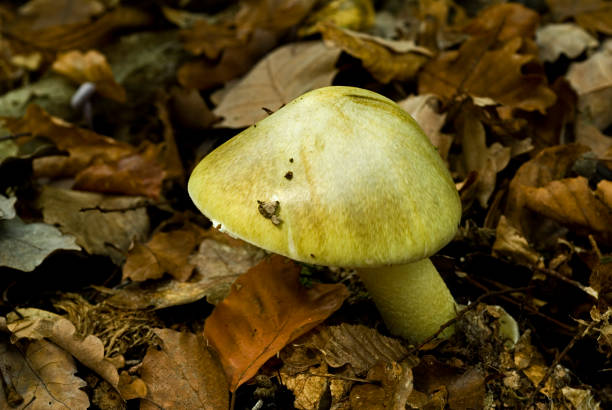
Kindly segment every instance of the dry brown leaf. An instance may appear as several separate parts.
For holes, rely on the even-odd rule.
[[[277,255],[273,255],[256,266],[236,280],[228,297],[218,304],[206,321],[205,334],[209,342],[218,352],[229,381],[232,393],[239,386],[254,376],[260,367],[288,343],[315,327],[341,306],[348,293],[346,288],[339,284],[316,284],[310,288],[302,287],[298,280],[300,266],[289,260]]]
[[[553,181],[541,187],[523,187],[527,207],[560,223],[577,229],[579,233],[587,234],[594,232],[609,242],[612,231],[612,209],[599,199],[589,187],[587,178],[577,177]]]
[[[308,91],[321,87],[330,85],[337,71],[335,64],[340,53],[340,49],[327,47],[320,41],[288,44],[273,51],[257,64],[249,73],[230,89],[225,91],[223,99],[213,113],[225,118],[218,126],[236,128],[248,126],[266,117],[266,113],[262,108],[274,111],[290,101]]]
[[[132,241],[144,240],[149,230],[149,220],[143,202],[143,198],[133,197],[112,197],[99,194],[61,189],[45,186],[36,202],[36,206],[42,209],[43,218],[46,223],[58,225],[63,232],[71,234],[77,238],[77,243],[89,253],[110,256],[116,264],[121,264]]]
[[[598,31],[607,34],[612,34],[612,5],[609,1],[601,0],[546,0],[554,18],[559,22],[571,17],[580,25],[586,29],[592,31]]]
[[[543,27],[539,28],[536,34],[536,41],[540,50],[540,59],[545,62],[554,62],[563,54],[572,59],[577,57],[586,50],[596,47],[599,44],[596,38],[593,37],[583,29],[577,25],[569,23],[563,23],[561,24],[549,24]]]
[[[400,340],[384,336],[374,329],[361,325],[350,325],[345,323],[340,325],[321,327],[310,333],[294,343],[293,346],[302,346],[320,351],[326,363],[335,369],[349,363],[357,375],[363,374],[372,368],[376,363],[381,362],[389,363],[402,360],[406,357],[408,352]]]
[[[502,255],[510,258],[517,263],[529,266],[536,264],[540,258],[539,254],[530,246],[526,238],[522,235],[520,231],[510,224],[505,216],[501,214],[496,230],[496,236],[495,241],[492,247],[492,253],[495,255]]]
[[[332,44],[340,48],[344,51],[361,60],[363,65],[372,75],[376,80],[382,83],[387,83],[393,80],[404,81],[408,80],[414,77],[419,69],[427,62],[428,58],[423,55],[412,52],[397,53],[380,42],[346,29],[339,28],[330,24],[320,25],[320,30],[326,43]]]
[[[375,17],[375,11],[371,0],[333,0],[323,4],[321,8],[310,14],[305,22],[303,27],[298,30],[298,36],[305,37],[319,32],[322,24],[331,24],[340,28],[344,28],[359,31],[364,31],[373,25]]]
[[[265,255],[264,251],[247,243],[232,238],[215,230],[210,230],[205,233],[207,237],[201,241],[198,252],[190,256],[187,263],[196,268],[196,274],[187,282],[181,282],[174,280],[169,280],[152,283],[131,284],[118,290],[102,290],[113,295],[104,302],[113,306],[125,309],[157,309],[194,302],[204,297],[212,304],[216,304],[226,297],[232,284],[236,278],[258,263]]]
[[[520,4],[511,2],[513,3],[506,3],[496,4],[485,9],[466,25],[463,30],[467,33],[473,35],[492,35],[498,42],[503,43],[515,37],[520,37],[533,38],[539,23],[539,16],[537,12]]]
[[[280,33],[296,25],[306,17],[309,12],[317,2],[316,0],[248,0],[242,2],[235,19],[235,23],[239,30],[239,37],[245,36],[256,28],[258,28],[272,31],[276,33]]]
[[[180,228],[167,231],[159,230],[147,243],[135,245],[128,254],[127,259],[123,267],[123,279],[130,279],[134,281],[142,281],[161,278],[166,273],[183,282],[189,279],[196,265],[188,261],[188,257],[196,248],[205,234],[203,229],[193,223],[187,221]]]
[[[54,22],[51,26],[40,22],[44,27],[38,28],[32,26],[32,19],[26,16],[12,21],[8,28],[11,35],[25,42],[45,50],[64,51],[78,49],[94,48],[113,32],[122,28],[139,27],[151,24],[152,16],[138,9],[127,7],[117,7],[100,16],[99,18],[65,24]],[[36,17],[37,21],[46,20],[46,15],[41,13],[40,18]]]
[[[405,409],[409,397],[413,390],[413,374],[407,363],[400,364],[395,362],[387,363],[378,362],[368,373],[367,378],[372,381],[377,381],[379,385],[369,384],[365,384],[357,385],[352,389],[349,397],[352,409],[378,409],[383,410],[387,409],[400,410]]]
[[[226,84],[227,82],[248,72],[259,59],[268,52],[273,49],[277,42],[277,35],[269,31],[256,29],[245,44],[237,47],[226,48],[221,57],[219,62],[212,62],[202,59],[187,62],[179,68],[177,75],[179,83],[187,88],[201,89],[203,90]]]
[[[203,337],[191,333],[179,332],[168,329],[161,329],[154,331],[162,341],[161,350],[154,347],[148,349],[140,370],[142,379],[147,385],[147,397],[141,401],[141,409],[197,409],[217,410],[229,408],[228,386],[223,369],[215,355],[209,349]]]
[[[20,396],[22,402],[16,401],[17,397],[7,399],[6,383],[0,383],[0,408],[6,409],[17,408],[63,410],[67,408],[72,409],[88,409],[90,404],[87,394],[81,389],[87,385],[85,381],[75,375],[77,369],[73,358],[66,352],[51,342],[44,340],[37,340],[28,344],[24,351],[20,351],[13,345],[8,342],[4,336],[0,336],[0,369],[4,380],[11,380],[15,393]]]
[[[524,74],[521,68],[526,64],[534,61],[534,56],[518,53],[524,41],[519,37],[515,37],[496,49],[490,49],[494,40],[488,36],[474,36],[465,42],[458,51],[443,52],[435,59],[425,65],[419,76],[419,94],[433,93],[448,101],[467,94],[473,97],[487,98],[504,105],[529,111],[544,111],[555,102],[555,94],[546,86],[546,78],[539,74]]]
[[[331,390],[330,382],[329,378],[322,376],[327,374],[327,366],[323,363],[319,365],[311,367],[303,374],[298,374],[293,376],[281,373],[284,385],[292,392],[295,398],[293,404],[296,409],[311,410],[317,409],[319,405],[324,398],[326,393]],[[332,394],[332,405],[334,398]]]
[[[106,97],[119,102],[126,102],[126,93],[122,86],[115,81],[111,68],[103,54],[95,50],[90,50],[85,53],[76,50],[64,53],[60,53],[52,66],[53,70],[68,77],[74,81],[81,84],[87,82],[91,82],[95,84],[97,92]]]
[[[198,131],[209,128],[212,124],[218,120],[197,90],[175,87],[170,90],[169,109],[173,122],[175,122],[181,127],[191,130]]]
[[[119,380],[119,375],[111,360],[105,358],[103,342],[97,337],[89,334],[84,338],[76,334],[76,328],[70,321],[58,315],[45,311],[33,308],[21,308],[16,310],[19,314],[12,312],[7,315],[7,326],[14,339],[28,338],[38,340],[44,338],[48,339],[69,353],[86,366],[110,383],[113,387],[117,388]]]
[[[406,111],[416,120],[437,150],[441,157],[446,159],[454,138],[448,134],[442,133],[441,130],[446,120],[446,113],[441,113],[441,103],[437,97],[431,94],[424,95],[416,95],[397,102],[400,107]]]
[[[586,123],[583,117],[580,115],[576,125],[576,143],[589,147],[594,154],[599,158],[603,158],[607,156],[607,152],[612,148],[612,137],[605,135],[596,127],[590,123]]]
[[[239,38],[236,27],[224,22],[215,24],[205,20],[199,20],[194,23],[192,27],[185,29],[180,32],[182,42],[186,50],[195,55],[199,55],[203,54],[208,58],[213,60],[219,57],[223,50],[229,47],[237,47],[243,45],[247,39]]]
[[[579,122],[591,124],[601,130],[605,129],[612,124],[612,107],[610,103],[612,99],[612,58],[612,40],[608,40],[602,45],[601,50],[593,54],[585,61],[571,64],[566,76],[571,85],[576,91],[579,97],[578,103],[579,117]]]
[[[28,133],[45,136],[55,143],[60,150],[65,150],[70,153],[70,157],[59,157],[41,158],[34,161],[34,167],[37,175],[53,177],[73,176],[90,165],[94,158],[103,158],[107,160],[116,160],[135,153],[136,149],[128,144],[98,134],[92,131],[77,127],[59,118],[50,115],[41,108],[35,105],[30,105],[22,118],[11,118],[3,117],[4,127],[14,133]]]
[[[31,0],[18,9],[18,15],[22,18],[27,19],[31,26],[31,30],[38,30],[53,26],[88,22],[91,18],[101,14],[106,10],[103,2],[96,0],[83,0],[76,3],[71,0]]]

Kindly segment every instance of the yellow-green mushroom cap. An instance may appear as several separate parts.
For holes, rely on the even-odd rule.
[[[461,217],[461,206],[457,191],[444,162],[416,122],[391,99],[361,88],[333,86],[308,92],[239,134],[207,155],[194,169],[188,184],[189,193],[196,206],[221,230],[269,251],[303,262],[346,267],[370,267],[411,262],[430,256],[452,239]]]

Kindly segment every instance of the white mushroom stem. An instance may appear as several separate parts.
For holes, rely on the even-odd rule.
[[[362,268],[358,269],[361,278],[374,301],[389,330],[394,334],[402,337],[412,343],[419,343],[439,330],[440,326],[456,316],[456,304],[449,290],[430,260],[426,258],[412,263],[375,268]],[[454,331],[453,327],[449,327],[439,337],[444,338],[449,337]]]

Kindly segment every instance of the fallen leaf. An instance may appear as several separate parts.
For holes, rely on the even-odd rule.
[[[209,342],[219,354],[232,391],[255,375],[260,367],[288,343],[315,327],[341,306],[348,293],[345,287],[339,284],[317,284],[308,289],[301,286],[298,280],[300,266],[278,255],[274,255],[259,264],[237,279],[230,293],[222,302],[218,304],[206,321],[204,333]]]
[[[593,232],[609,241],[612,230],[612,208],[601,201],[589,187],[587,178],[577,177],[553,181],[542,187],[523,187],[526,200],[526,206],[534,211],[544,215],[563,224],[578,230],[578,232],[586,234]]]
[[[213,60],[219,57],[223,50],[229,47],[236,47],[245,44],[245,38],[239,38],[236,27],[224,22],[215,24],[205,20],[200,20],[195,22],[191,27],[181,30],[181,39],[186,50],[195,55],[199,55],[203,54],[209,59]]]
[[[95,372],[114,387],[118,387],[119,375],[116,368],[110,360],[105,357],[103,344],[99,338],[90,334],[83,338],[76,334],[76,328],[70,321],[56,314],[34,308],[17,308],[18,313],[12,312],[7,315],[7,326],[14,340],[25,338],[39,340],[44,338],[48,339],[76,358],[81,363]]]
[[[248,0],[241,3],[235,19],[235,23],[239,29],[239,36],[245,36],[258,28],[272,31],[279,34],[295,26],[306,17],[311,9],[318,2],[315,0]]]
[[[344,323],[337,326],[327,326],[316,329],[295,342],[293,346],[302,346],[320,351],[326,363],[330,366],[336,368],[349,364],[357,375],[363,374],[369,370],[378,362],[392,363],[400,361],[406,357],[408,352],[400,340],[384,336],[374,329],[361,325],[351,325]]]
[[[491,49],[493,41],[489,36],[473,36],[461,45],[459,50],[440,53],[438,57],[425,64],[419,76],[419,94],[433,93],[448,101],[466,94],[476,98],[488,98],[498,103],[528,111],[536,110],[543,112],[555,102],[555,94],[546,86],[546,78],[540,74],[526,74],[521,70],[524,65],[534,61],[535,56],[518,53],[524,41],[519,37],[515,37],[496,49]]]
[[[396,52],[386,45],[367,36],[359,33],[337,27],[330,24],[326,24],[319,27],[325,42],[340,48],[349,54],[361,60],[365,69],[369,71],[376,80],[382,83],[388,83],[393,80],[406,81],[414,77],[419,69],[427,62],[428,58],[422,54],[410,51],[401,53]]]
[[[545,0],[555,20],[562,21],[571,17],[580,25],[586,29],[592,31],[598,31],[607,34],[612,34],[612,6],[609,1],[601,0]]]
[[[405,409],[409,397],[413,390],[413,374],[407,363],[400,364],[396,362],[386,363],[378,362],[368,373],[368,380],[377,381],[379,385],[369,384],[361,384],[354,386],[350,393],[349,399],[352,408],[381,409],[379,410],[389,409],[398,410]]]
[[[372,0],[333,0],[322,4],[319,9],[311,13],[298,31],[298,36],[305,37],[319,32],[322,25],[330,24],[343,29],[347,29],[359,31],[364,31],[373,25],[375,17],[375,12]]]
[[[65,233],[69,233],[77,238],[76,242],[91,254],[107,255],[117,264],[121,264],[132,241],[143,240],[149,231],[149,220],[141,198],[135,197],[110,197],[99,194],[61,189],[45,186],[35,204],[42,209],[44,221],[50,224],[57,224]]]
[[[238,128],[251,125],[267,116],[266,112],[261,108],[266,108],[273,111],[306,92],[330,84],[337,71],[335,64],[341,50],[336,48],[329,48],[319,41],[288,44],[273,51],[262,60],[242,79],[234,86],[226,92],[221,102],[214,111],[215,115],[224,117],[224,120],[217,126]]]
[[[215,410],[229,408],[228,386],[222,366],[214,354],[208,347],[203,337],[191,333],[179,332],[168,329],[158,329],[155,334],[162,340],[161,348],[149,348],[140,369],[142,380],[147,384],[147,397],[141,401],[141,409],[193,409],[197,408]]]
[[[69,354],[54,344],[45,340],[39,340],[29,343],[23,351],[19,350],[7,340],[4,336],[0,336],[0,364],[3,380],[10,380],[16,392],[22,400],[16,403],[7,402],[6,382],[0,384],[0,407],[5,409],[14,408],[49,409],[56,410],[69,408],[74,409],[88,409],[90,404],[87,394],[81,389],[87,385],[85,381],[75,375],[77,370],[74,360]]]
[[[560,388],[566,401],[574,408],[580,410],[597,410],[601,409],[600,402],[597,401],[591,390],[586,388],[582,389],[574,388],[567,386]]]
[[[111,68],[103,54],[95,50],[90,50],[85,53],[76,50],[58,54],[56,61],[52,64],[52,69],[80,84],[87,82],[91,82],[95,84],[96,89],[101,95],[119,102],[126,102],[126,93],[122,86],[115,81]]]
[[[97,0],[86,0],[80,1],[76,4],[70,0],[30,0],[18,9],[18,16],[28,19],[32,30],[39,30],[53,26],[88,22],[91,18],[101,14],[105,11],[105,7],[103,3]]]
[[[208,128],[218,120],[197,90],[175,87],[171,88],[171,97],[169,101],[169,109],[172,120],[176,122],[179,126],[192,130],[200,131]]]
[[[441,130],[446,120],[447,113],[441,111],[441,102],[437,97],[431,94],[424,95],[414,95],[397,102],[400,107],[406,111],[416,120],[437,150],[441,157],[446,159],[454,138],[448,134],[442,133]]]
[[[168,106],[169,96],[162,96],[156,101],[156,105],[158,116],[162,123],[163,129],[164,142],[158,145],[157,160],[163,167],[167,178],[176,180],[179,184],[184,185],[185,181],[185,171],[177,145],[173,126],[170,117]]]
[[[492,5],[479,12],[477,16],[468,23],[463,29],[464,32],[473,35],[492,35],[498,42],[503,43],[510,40],[515,37],[533,38],[539,23],[539,16],[537,12],[519,3],[503,3]]]
[[[293,404],[296,409],[317,409],[320,403],[331,390],[330,382],[329,378],[324,376],[329,372],[324,362],[323,364],[309,368],[306,373],[292,376],[281,373],[285,386],[292,392],[295,398]],[[332,397],[332,405],[333,403],[333,395]]]
[[[584,29],[574,24],[568,23],[563,23],[559,24],[549,24],[538,29],[536,35],[536,42],[540,50],[540,59],[545,62],[554,62],[563,54],[572,59],[576,58],[586,50],[594,48],[599,44],[596,38],[587,33]]]
[[[585,61],[571,64],[566,75],[567,80],[576,91],[579,97],[578,103],[579,117],[579,122],[591,124],[601,130],[606,129],[612,122],[612,108],[609,103],[612,98],[612,72],[609,68],[612,64],[612,40],[608,40],[602,45],[601,50],[593,54]]]
[[[502,256],[507,256],[517,263],[529,266],[536,264],[541,257],[530,245],[527,240],[518,229],[510,224],[505,216],[502,214],[496,228],[495,241],[492,247],[492,251],[493,255]]]
[[[0,265],[28,272],[32,271],[52,253],[57,250],[81,250],[80,246],[76,245],[74,236],[62,234],[56,227],[42,223],[25,223],[16,215],[14,207],[16,197],[8,198],[0,195]]]

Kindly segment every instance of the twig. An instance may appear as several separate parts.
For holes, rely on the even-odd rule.
[[[412,349],[409,353],[410,354],[414,353],[433,340],[447,328],[457,322],[461,318],[469,311],[475,309],[478,304],[483,300],[488,297],[496,296],[501,295],[508,293],[518,292],[522,292],[533,289],[535,287],[533,285],[524,287],[508,289],[496,291],[490,291],[480,296],[473,302],[469,305],[458,312],[456,316],[443,324],[436,333],[426,339],[418,345]]]
[[[525,408],[532,406],[538,393],[540,389],[552,375],[556,367],[578,340],[586,336],[595,324],[596,322],[592,321],[583,330],[579,330],[572,339],[561,352],[557,355],[555,359],[551,365],[548,369],[544,376],[537,384],[534,391],[530,395],[527,402]]]
[[[553,277],[571,285],[581,290],[593,298],[598,299],[597,293],[591,288],[583,285],[577,281],[570,279],[566,277],[560,273],[554,270],[535,266],[531,266],[532,269],[536,270],[545,274]]]

